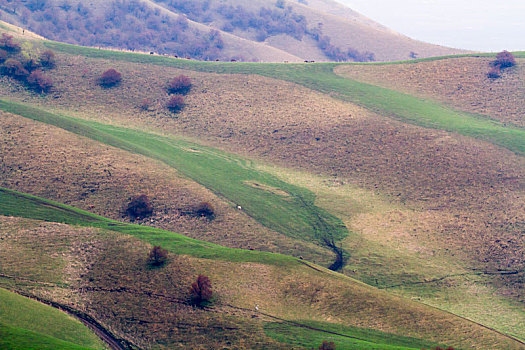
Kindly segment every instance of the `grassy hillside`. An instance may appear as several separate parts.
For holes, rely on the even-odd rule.
[[[20,262],[13,266],[6,257],[2,257],[2,282],[18,288],[30,288],[33,293],[40,294],[51,287],[54,292],[45,296],[64,295],[63,302],[84,305],[85,310],[99,317],[102,324],[110,325],[120,335],[135,343],[152,338],[149,330],[136,321],[151,319],[151,312],[156,312],[160,339],[165,345],[182,340],[179,335],[165,335],[164,315],[172,320],[179,318],[178,312],[186,313],[185,299],[187,284],[197,271],[209,273],[217,294],[210,309],[194,309],[195,314],[188,320],[195,326],[214,322],[225,339],[233,339],[248,328],[238,326],[244,323],[249,327],[264,326],[264,332],[281,341],[307,346],[316,343],[323,333],[333,335],[342,348],[355,346],[372,347],[379,349],[429,347],[432,343],[358,328],[308,322],[306,318],[317,321],[335,316],[339,324],[367,326],[380,314],[383,321],[380,329],[435,339],[443,337],[444,342],[458,345],[463,341],[453,335],[460,331],[471,334],[472,345],[498,347],[499,342],[510,348],[516,346],[513,341],[469,322],[410,301],[392,297],[385,293],[311,265],[281,256],[251,251],[237,251],[191,240],[170,232],[110,221],[79,210],[41,199],[2,189],[0,201],[0,214],[30,218],[53,217],[64,222],[105,229],[105,231],[80,229],[65,225],[46,224],[24,220],[3,218],[2,225],[7,235],[2,243],[8,250],[18,246]],[[153,270],[145,265],[147,246],[124,236],[115,236],[116,232],[125,233],[154,244],[161,244],[173,253],[168,266]],[[47,265],[64,264],[69,273],[63,276],[63,284],[55,284],[40,274],[46,267],[37,262],[50,261]],[[44,248],[32,265],[33,278],[27,279],[23,271],[30,261],[31,236],[39,235]],[[77,288],[88,293],[70,300],[68,290]],[[119,317],[125,317],[126,313],[137,313],[134,320],[119,325]],[[111,307],[113,316],[105,312],[108,302],[112,304],[119,299],[123,305]],[[242,261],[254,261],[276,267],[269,269],[257,264],[238,264]],[[155,308],[136,309],[145,303],[151,303],[154,298]],[[246,288],[260,278],[264,278],[265,284]],[[243,319],[260,313],[260,318],[247,323]],[[163,303],[176,303],[175,315]],[[237,311],[232,319],[222,313],[229,309]],[[311,288],[320,288],[314,293],[316,300],[312,309]],[[64,252],[63,259],[53,253],[59,246]],[[235,319],[237,327],[229,330],[226,325]],[[274,320],[278,318],[283,324],[267,323],[267,317]],[[171,284],[166,284],[167,275],[172,274]],[[255,301],[260,307],[259,312],[252,308]],[[184,258],[181,254],[205,259]],[[220,333],[207,335],[207,341]],[[133,298],[124,303],[123,295]],[[89,250],[82,242],[91,242]],[[266,271],[267,277],[254,271]],[[139,304],[134,307],[129,304],[139,300]],[[85,261],[89,265],[80,264],[78,259]],[[38,286],[39,282],[47,286],[42,289]],[[261,340],[256,331],[254,340]],[[367,306],[362,310],[364,299]]]
[[[326,248],[312,244],[312,234],[320,231],[314,213],[325,213],[338,226],[344,223],[350,233],[336,243],[350,254],[342,272],[374,286],[441,308],[523,339],[523,267],[523,156],[511,147],[520,144],[519,128],[491,122],[487,117],[452,110],[439,103],[346,79],[331,72],[336,65],[263,65],[190,62],[146,55],[132,55],[51,44],[58,54],[57,68],[49,71],[56,80],[55,90],[44,96],[25,89],[19,82],[3,76],[0,89],[6,109],[29,117],[33,120],[2,112],[0,120],[3,150],[0,171],[3,186],[71,204],[120,220],[125,203],[135,194],[145,193],[151,196],[158,212],[140,224],[169,229],[192,237],[237,248],[242,247],[300,256],[328,267],[334,258]],[[285,214],[308,213],[299,218],[311,235],[294,235],[294,225],[264,227],[252,213],[265,207],[236,210],[237,201],[220,194],[222,186],[234,193],[260,193],[262,202],[272,200],[289,209]],[[195,83],[184,110],[175,115],[164,109],[166,78],[180,74],[189,75]],[[298,284],[299,293],[285,287],[287,297],[301,297],[307,307],[299,303],[287,311],[287,319],[302,320],[315,300],[328,301],[334,290],[313,293],[306,284]],[[110,90],[97,86],[98,75],[111,66],[124,73],[122,84]],[[218,209],[215,220],[198,219],[187,214],[194,203],[210,201]],[[42,275],[59,285],[65,283],[55,268],[45,274],[27,263],[21,268],[29,279]],[[510,133],[505,147],[500,147],[492,132]],[[200,165],[214,165],[218,179],[205,176]],[[149,111],[139,110],[138,102],[145,97],[154,100]],[[148,248],[144,248],[131,266],[142,266]],[[226,170],[234,173],[238,181],[229,190]],[[115,306],[110,291],[103,298],[109,311]],[[244,307],[253,310],[252,297],[243,296]],[[248,273],[237,269],[235,278],[241,283]],[[242,330],[252,329],[250,324],[238,319],[227,326],[242,322]],[[271,217],[274,225],[287,219],[276,214]],[[164,244],[169,238],[158,233],[153,237]],[[109,264],[116,248],[110,249],[104,261]],[[267,341],[268,331],[257,327],[259,335]],[[458,119],[449,129],[449,113]],[[306,209],[298,205],[300,198],[307,198]],[[483,122],[475,128],[469,126],[472,119]],[[54,266],[47,256],[41,266]],[[320,314],[316,321],[334,321]],[[17,247],[31,248],[30,239]],[[96,271],[99,277],[106,272],[101,265]],[[228,270],[230,266],[222,265],[219,277]],[[391,101],[375,100],[376,96],[387,96]],[[78,229],[78,234],[90,232],[90,228]],[[354,326],[358,315],[345,324]],[[86,250],[79,242],[78,254]],[[469,57],[476,63],[484,57]],[[229,264],[220,258],[215,264]],[[15,262],[8,263],[9,268],[16,269]],[[259,295],[273,295],[267,289]],[[102,312],[103,319],[114,319]]]
[[[320,245],[336,248],[336,243],[347,235],[346,228],[338,219],[314,205],[315,196],[300,188],[289,185],[267,174],[251,170],[249,162],[214,150],[179,140],[170,139],[128,129],[121,128],[59,116],[12,102],[0,101],[0,108],[5,111],[60,127],[66,130],[127,151],[144,155],[161,161],[171,166],[220,195],[242,207],[245,212],[267,227],[292,237],[316,242]],[[337,269],[341,268],[342,261],[337,261],[332,268]]]
[[[280,62],[284,61],[297,62],[304,60],[337,61],[368,61],[374,57],[378,60],[396,60],[409,58],[412,51],[421,57],[457,53],[462,51],[416,41],[396,33],[332,1],[316,2],[311,4],[289,1],[281,4],[268,0],[253,1],[248,3],[236,0],[220,1],[180,1],[152,0],[137,2],[97,1],[87,2],[78,0],[65,4],[57,0],[49,0],[44,2],[22,4],[9,2],[1,4],[0,9],[4,20],[36,32],[50,39],[80,45],[111,47],[161,53],[208,60],[227,60],[234,59],[246,61]],[[98,23],[107,23],[103,27]]]
[[[72,53],[81,53],[89,57],[122,60],[129,62],[147,63],[186,69],[227,74],[256,74],[290,81],[327,94],[333,94],[335,97],[361,105],[377,113],[394,117],[403,121],[429,128],[441,129],[489,141],[521,154],[525,153],[525,132],[522,128],[505,126],[500,123],[472,114],[454,110],[432,101],[425,100],[391,90],[353,80],[341,78],[332,71],[338,64],[318,64],[300,65],[286,64],[214,63],[192,62],[161,57],[154,57],[120,52],[104,51],[87,48],[80,48],[57,43],[46,42],[46,46],[60,51]]]
[[[518,65],[506,70],[500,79],[491,79],[487,77],[493,57],[478,58],[470,57],[452,57],[447,59],[378,66],[344,66],[337,69],[337,74],[364,82],[400,91],[424,98],[436,100],[455,108],[474,113],[480,114],[507,124],[513,125],[523,128],[525,123],[522,113],[525,91],[522,83],[525,73],[523,53],[516,53]]]
[[[0,339],[0,346],[4,349],[69,349],[73,350],[88,349],[101,349],[105,348],[101,340],[79,321],[51,307],[21,296],[0,288],[0,331],[2,335]]]

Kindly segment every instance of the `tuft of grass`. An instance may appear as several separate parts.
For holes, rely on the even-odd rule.
[[[0,348],[7,349],[103,349],[104,345],[98,337],[79,321],[56,309],[0,288],[0,335]]]

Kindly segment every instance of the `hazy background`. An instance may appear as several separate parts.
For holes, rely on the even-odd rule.
[[[388,27],[415,39],[447,46],[482,51],[525,50],[525,0],[398,0],[335,0]]]

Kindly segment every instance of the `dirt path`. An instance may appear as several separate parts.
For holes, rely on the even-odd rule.
[[[67,313],[77,318],[90,329],[112,350],[139,350],[140,348],[127,340],[118,338],[112,332],[105,328],[97,321],[94,318],[87,314],[60,303],[48,300],[20,291],[14,291],[18,294],[37,301],[55,308]]]

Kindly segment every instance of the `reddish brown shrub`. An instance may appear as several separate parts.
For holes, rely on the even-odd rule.
[[[15,59],[7,59],[4,63],[2,67],[2,73],[19,79],[25,79],[29,74],[29,73],[23,66],[21,62]]]
[[[32,58],[25,61],[24,62],[24,68],[30,72],[41,67],[39,60],[33,59]]]
[[[195,209],[195,213],[197,216],[210,218],[210,219],[214,217],[215,213],[214,208],[209,202],[202,202],[197,205]]]
[[[56,65],[56,61],[55,54],[54,52],[50,50],[45,50],[47,51],[42,52],[39,58],[42,66],[50,68],[54,67]]]
[[[496,59],[493,63],[493,65],[502,68],[512,67],[512,66],[516,65],[516,61],[515,58],[512,53],[509,52],[505,50],[497,54]]]
[[[20,50],[20,44],[14,41],[12,36],[2,32],[2,36],[0,38],[0,48],[3,48],[4,50],[11,51],[16,51]]]
[[[140,195],[140,196],[133,198],[128,205],[126,210],[126,214],[133,219],[137,219],[142,218],[149,216],[153,213],[153,208],[150,202],[148,197],[145,195]]]
[[[190,78],[184,75],[179,75],[179,76],[173,79],[168,82],[167,89],[169,93],[183,94],[187,94],[191,89],[192,85],[192,82]]]
[[[196,304],[201,305],[210,301],[213,294],[212,290],[211,283],[208,277],[203,275],[199,275],[196,281],[191,285],[190,292],[191,297],[192,301]]]
[[[122,74],[114,69],[109,69],[103,73],[100,78],[100,84],[104,87],[112,87],[117,85],[121,82],[122,78]]]
[[[148,111],[152,104],[152,103],[151,99],[147,98],[142,100],[139,106],[142,110],[147,111]]]
[[[150,252],[149,255],[149,263],[154,266],[160,266],[164,264],[167,260],[168,255],[168,251],[159,246],[154,246]]]
[[[335,350],[336,348],[336,346],[334,342],[323,341],[323,343],[319,346],[319,350]]]
[[[8,57],[8,55],[7,51],[6,51],[2,49],[0,49],[0,63],[4,62]]]
[[[42,93],[49,91],[53,86],[53,82],[51,78],[47,76],[40,70],[35,70],[37,71],[34,71],[28,76],[27,81],[30,87]]]
[[[487,77],[492,79],[496,79],[500,77],[501,77],[501,70],[499,66],[493,66],[487,74]]]
[[[183,109],[185,105],[185,101],[183,96],[179,95],[175,95],[170,98],[166,105],[169,110],[176,113]]]

